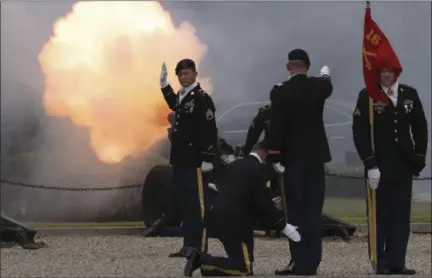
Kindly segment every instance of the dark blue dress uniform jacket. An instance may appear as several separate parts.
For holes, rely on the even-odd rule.
[[[427,122],[421,101],[420,100],[417,91],[413,88],[404,84],[399,84],[398,89],[398,99],[395,107],[389,98],[389,102],[374,101],[373,105],[374,115],[374,134],[375,154],[372,149],[369,116],[369,99],[367,90],[363,89],[359,94],[355,110],[353,114],[353,137],[356,148],[364,164],[366,170],[376,167],[380,169],[382,181],[396,178],[401,175],[418,175],[423,168],[428,144],[428,133]]]
[[[200,167],[202,162],[213,162],[214,154],[213,148],[217,140],[218,132],[215,119],[215,107],[211,98],[206,92],[202,90],[199,83],[196,87],[185,96],[181,103],[179,103],[179,98],[170,85],[162,89],[163,95],[168,105],[175,113],[175,121],[171,138],[171,148],[170,163],[173,165],[190,167],[188,166]]]

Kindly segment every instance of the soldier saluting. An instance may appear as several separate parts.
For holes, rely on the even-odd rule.
[[[370,131],[369,97],[367,90],[363,89],[359,94],[356,106],[353,115],[353,138],[358,154],[363,161],[371,189],[376,190],[377,255],[378,257],[377,274],[387,274],[414,275],[416,271],[405,267],[405,260],[410,231],[410,219],[412,188],[412,176],[418,176],[425,166],[428,138],[427,122],[421,101],[415,88],[398,82],[398,78],[402,70],[400,66],[387,57],[379,61],[378,72],[382,98],[373,102],[374,132],[373,139]],[[374,142],[375,152],[372,148],[372,139]]]
[[[288,54],[287,70],[292,74],[289,80],[275,86],[270,94],[271,102],[271,112],[269,134],[265,144],[269,152],[268,161],[273,164],[276,171],[283,175],[286,198],[287,214],[288,222],[298,227],[302,238],[300,242],[290,242],[291,261],[285,269],[275,271],[277,275],[315,275],[322,258],[322,213],[325,195],[325,175],[324,164],[331,161],[331,156],[323,120],[323,112],[326,99],[332,94],[333,87],[331,82],[329,68],[325,65],[321,70],[321,77],[312,77],[307,75],[310,65],[309,55],[303,49],[295,49]],[[284,172],[284,167],[288,169]]]
[[[180,251],[169,255],[173,257],[186,257],[188,247],[193,247],[203,252],[207,252],[207,232],[204,225],[205,213],[205,199],[207,187],[203,185],[203,178],[202,171],[206,172],[212,170],[212,162],[214,155],[213,147],[217,140],[218,131],[215,120],[215,107],[211,97],[204,91],[196,80],[198,74],[194,62],[190,59],[183,59],[176,65],[175,72],[182,87],[179,92],[175,93],[167,81],[167,72],[166,63],[162,65],[160,84],[163,95],[168,105],[175,113],[175,120],[174,127],[171,131],[171,145],[170,164],[172,165],[174,186],[181,203],[184,234],[183,246]]]

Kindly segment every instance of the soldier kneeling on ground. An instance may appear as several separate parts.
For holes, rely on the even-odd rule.
[[[228,165],[219,181],[218,193],[210,204],[208,217],[209,223],[215,231],[218,239],[222,242],[228,257],[216,257],[192,248],[188,249],[187,262],[183,272],[185,276],[191,277],[194,271],[200,268],[202,276],[248,276],[253,275],[253,249],[254,245],[253,230],[256,219],[267,226],[279,230],[290,239],[296,242],[300,241],[300,235],[295,227],[285,222],[283,212],[275,207],[270,194],[266,187],[267,181],[265,159],[268,151],[259,148],[246,157],[236,160]]]

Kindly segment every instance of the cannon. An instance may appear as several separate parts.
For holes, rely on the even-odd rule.
[[[142,192],[142,218],[146,226],[146,231],[143,233],[147,236],[181,236],[182,233],[181,226],[180,204],[177,202],[173,186],[171,165],[157,165],[150,170],[145,180]],[[324,237],[339,237],[346,241],[350,240],[356,230],[355,226],[336,218],[323,214],[322,218],[324,227]],[[225,155],[237,152],[223,139],[219,138],[218,145],[218,153],[216,161],[214,163],[215,166],[212,172],[205,173],[207,182],[214,182],[222,174],[225,167],[229,164],[220,158]],[[275,236],[275,231],[267,231],[257,222],[255,229],[259,234],[271,237]],[[214,193],[207,197],[212,198],[218,191],[209,191]],[[212,236],[212,231],[209,231],[209,236]]]

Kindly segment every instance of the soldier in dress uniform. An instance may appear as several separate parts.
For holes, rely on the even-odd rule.
[[[405,260],[410,231],[410,218],[413,175],[417,177],[425,166],[428,141],[428,133],[427,122],[421,101],[415,88],[397,82],[401,69],[394,68],[389,62],[381,62],[380,77],[381,93],[387,95],[387,101],[373,101],[374,125],[374,142],[375,152],[372,148],[371,133],[369,119],[369,99],[367,90],[363,89],[359,94],[356,106],[353,115],[353,137],[356,149],[365,166],[365,170],[371,189],[376,190],[377,252],[377,274],[389,274],[414,275],[416,270],[406,269]]]
[[[253,275],[253,249],[254,245],[253,230],[256,218],[269,226],[279,230],[294,241],[299,241],[300,237],[295,227],[285,222],[282,212],[275,207],[266,188],[265,157],[267,153],[264,149],[258,149],[249,155],[229,164],[219,182],[218,193],[213,200],[209,210],[209,218],[218,238],[223,244],[228,257],[217,257],[189,248],[188,261],[184,270],[184,275],[190,277],[196,269],[200,268],[202,276],[248,276]]]
[[[207,251],[207,231],[204,224],[205,214],[205,203],[207,186],[203,186],[203,172],[211,171],[214,154],[213,148],[217,140],[218,131],[215,120],[215,107],[211,97],[204,91],[196,80],[197,74],[195,63],[190,59],[183,59],[176,65],[175,72],[182,87],[179,92],[175,93],[167,81],[167,70],[165,62],[162,66],[160,81],[162,93],[168,105],[175,113],[175,124],[171,136],[171,145],[170,164],[172,165],[174,186],[181,201],[183,210],[182,214],[184,233],[183,246],[180,251],[169,255],[173,257],[186,256],[187,248],[194,247],[203,252]]]
[[[257,143],[263,131],[264,131],[264,138],[266,138],[268,133],[268,128],[270,120],[270,111],[271,105],[267,104],[260,107],[257,114],[254,118],[248,130],[245,144],[242,147],[242,151],[244,155],[248,155],[252,149]]]
[[[303,241],[296,243],[290,241],[291,261],[286,268],[275,272],[278,275],[315,275],[322,258],[322,239],[323,231],[322,214],[325,195],[325,175],[324,164],[331,161],[331,157],[323,119],[323,112],[326,99],[331,95],[333,89],[329,74],[329,68],[325,65],[321,70],[321,77],[310,77],[306,75],[310,65],[309,55],[303,49],[295,49],[288,54],[287,70],[292,74],[289,80],[275,86],[270,93],[271,103],[271,112],[270,125],[267,146],[269,150],[268,161],[272,163],[276,171],[283,174],[285,188],[288,223],[298,226]],[[288,169],[285,173],[282,166]]]
[[[243,155],[247,155],[251,152],[252,148],[256,145],[261,135],[264,131],[264,137],[261,143],[265,142],[268,135],[268,130],[270,122],[271,110],[271,104],[265,104],[260,107],[257,114],[254,118],[248,130],[245,144],[241,147],[241,151]],[[267,167],[269,183],[272,196],[277,198],[277,196],[282,195],[284,196],[285,195],[283,190],[280,190],[280,175],[274,171],[272,167]],[[266,233],[273,237],[279,237],[280,234],[277,230],[275,234],[271,234],[271,230]],[[285,206],[282,206],[284,210],[285,210]]]
[[[257,114],[254,118],[248,130],[245,144],[241,148],[243,155],[248,155],[251,151],[253,147],[257,144],[261,134],[264,132],[264,139],[260,142],[265,142],[268,135],[268,130],[270,122],[271,110],[271,104],[267,104],[260,107]],[[269,171],[269,177],[272,193],[275,197],[279,193],[278,182],[279,176],[270,166]]]

